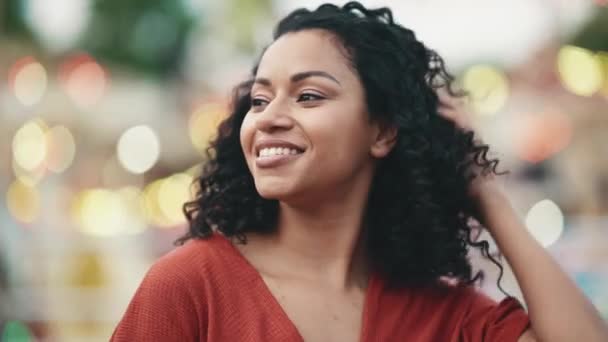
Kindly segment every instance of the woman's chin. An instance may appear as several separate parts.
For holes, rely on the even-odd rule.
[[[289,187],[285,186],[281,186],[277,184],[271,185],[270,184],[258,185],[256,183],[256,188],[259,194],[262,198],[276,200],[283,200],[288,198],[292,196],[293,192]]]
[[[291,207],[301,207],[301,208],[313,206],[314,207],[318,206],[322,201],[322,199],[310,192],[294,191],[297,189],[286,189],[282,190],[278,189],[258,189],[258,192],[262,198],[269,200],[276,200],[282,204]]]

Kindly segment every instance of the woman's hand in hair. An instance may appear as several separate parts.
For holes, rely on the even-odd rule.
[[[453,122],[459,128],[464,131],[474,133],[475,140],[478,145],[483,146],[483,141],[478,135],[473,123],[473,115],[471,111],[467,106],[466,97],[457,97],[449,95],[445,90],[441,89],[438,92],[440,102],[438,111],[441,116]],[[493,172],[488,172],[490,169],[485,168],[485,173],[483,166],[473,163],[474,167],[471,171],[479,176],[474,178],[469,187],[469,195],[478,203],[488,197],[503,195],[502,187],[498,183],[497,178]]]

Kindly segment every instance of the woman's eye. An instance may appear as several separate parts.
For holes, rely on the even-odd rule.
[[[263,105],[267,102],[265,100],[257,98],[253,98],[251,101],[251,106],[254,107],[258,107]]]
[[[302,93],[298,99],[298,102],[304,101],[308,101],[321,100],[325,98],[321,96],[316,94],[310,93]]]

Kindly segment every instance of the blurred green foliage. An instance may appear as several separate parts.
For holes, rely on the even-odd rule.
[[[91,19],[74,49],[85,51],[103,62],[124,65],[148,73],[162,75],[173,72],[183,55],[188,34],[201,16],[197,14],[187,13],[182,1],[172,0],[93,0],[91,5]],[[27,23],[27,4],[25,0],[0,0],[2,29],[4,33],[38,46],[42,44]]]
[[[594,51],[604,51],[608,52],[608,6],[597,6],[594,14],[589,22],[581,28],[572,40],[572,44],[581,47]]]
[[[195,22],[196,18],[186,13],[180,1],[172,0],[96,0],[93,6],[91,22],[81,40],[80,46],[90,53],[102,59],[116,63],[125,64],[144,71],[162,74],[169,73],[177,67],[183,54],[187,37]]]

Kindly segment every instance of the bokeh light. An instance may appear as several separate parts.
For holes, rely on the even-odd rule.
[[[506,101],[509,95],[509,88],[508,79],[502,71],[494,67],[487,65],[475,65],[466,70],[462,78],[462,87],[469,93],[473,108],[478,114],[494,114],[502,108]]]
[[[185,173],[178,173],[163,180],[158,191],[158,202],[162,213],[168,221],[174,224],[178,224],[186,222],[186,218],[182,210],[183,204],[191,199],[191,194],[190,187],[193,181],[193,177]]]
[[[46,91],[48,82],[46,69],[30,55],[19,60],[13,65],[9,71],[8,81],[11,90],[20,103],[26,106],[32,106],[38,103],[42,98]]]
[[[216,134],[219,125],[226,115],[226,108],[218,102],[219,103],[206,103],[197,108],[191,116],[189,120],[189,132],[192,144],[199,152],[203,153]]]
[[[203,163],[198,163],[187,169],[185,172],[187,174],[193,178],[195,178],[199,177],[202,171],[203,167]]]
[[[159,199],[159,194],[163,179],[158,179],[146,185],[140,198],[140,206],[146,221],[151,225],[158,227],[167,227],[173,225],[165,216],[160,206]]]
[[[601,62],[591,51],[576,46],[566,45],[560,49],[557,58],[557,65],[559,76],[564,87],[576,95],[585,96],[590,96],[597,92],[602,86],[604,77]]]
[[[59,78],[66,92],[72,101],[78,106],[85,109],[90,108],[99,102],[106,91],[109,80],[108,73],[97,61],[87,54],[78,54],[70,57],[61,65],[59,73]]]
[[[603,78],[603,84],[600,90],[603,95],[608,98],[608,52],[601,51],[596,54],[596,58],[600,64],[602,68]]]
[[[45,159],[47,154],[47,144],[46,133],[48,128],[44,122],[38,118],[27,122],[15,133],[12,143],[13,157],[20,167],[26,170],[33,170],[40,166]]]
[[[13,157],[12,164],[12,168],[16,179],[29,186],[35,186],[44,178],[47,173],[47,169],[44,164],[40,164],[39,166],[32,170],[27,170],[21,167]]]
[[[534,114],[524,117],[520,122],[520,126],[517,130],[515,142],[517,155],[522,159],[532,163],[537,163],[543,161],[561,151],[568,146],[572,139],[573,129],[571,120],[567,115],[562,113],[557,110],[550,110],[546,112]]]
[[[91,0],[26,0],[24,4],[27,25],[33,30],[47,48],[54,51],[59,51],[64,50],[72,46],[77,40],[87,25],[90,18],[90,14]]]
[[[160,143],[157,135],[150,127],[143,125],[139,125],[131,128],[124,132],[118,141],[117,150],[118,159],[123,167],[130,172],[137,174],[144,173],[154,166],[158,159],[160,154]]]
[[[144,214],[140,205],[140,199],[142,195],[142,191],[137,186],[125,186],[116,191],[126,209],[126,214],[123,218],[123,225],[124,223],[123,233],[131,235],[143,232],[147,227]]]
[[[552,201],[548,199],[544,199],[533,206],[527,213],[525,221],[526,225],[533,236],[546,248],[558,240],[562,233],[564,228],[564,217],[559,207]]]
[[[6,194],[6,201],[8,209],[12,216],[19,221],[25,223],[31,223],[35,221],[39,215],[40,207],[40,196],[37,189],[18,180],[11,183]]]
[[[108,190],[104,189],[91,189],[85,191],[77,196],[76,202],[74,204],[80,230],[84,233],[99,236],[109,236],[118,234],[122,228],[120,218],[124,215],[123,211],[126,210],[122,206],[120,200],[115,194]]]
[[[64,126],[54,126],[46,133],[48,144],[48,154],[46,162],[48,169],[56,173],[60,173],[66,170],[73,162],[76,150],[76,146],[74,138],[72,134],[68,128]]]
[[[103,261],[99,254],[88,252],[75,253],[75,254],[72,260],[70,260],[70,265],[69,270],[66,275],[69,284],[74,287],[92,289],[101,288],[107,284],[108,280]]]
[[[86,190],[78,194],[73,200],[71,209],[73,219],[81,231],[86,234],[96,236],[112,236],[128,234],[134,234],[143,231],[145,227],[139,211],[138,201],[139,195],[139,190],[134,187],[126,187],[116,191],[99,188]]]

